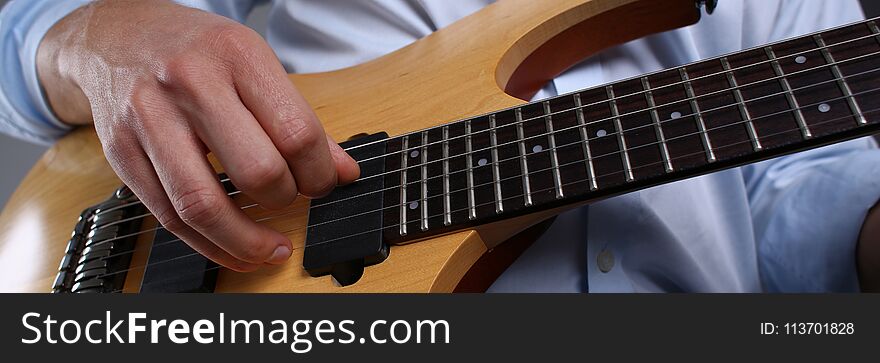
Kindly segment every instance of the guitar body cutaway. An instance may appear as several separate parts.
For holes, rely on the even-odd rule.
[[[701,15],[693,0],[568,0],[552,1],[504,0],[489,6],[398,51],[360,65],[326,73],[289,76],[314,109],[330,135],[341,141],[356,135],[386,132],[392,136],[526,103],[542,85],[577,62],[605,48],[649,34],[695,23]],[[80,128],[59,141],[35,165],[9,201],[0,218],[0,291],[48,292],[79,212],[108,198],[121,183],[104,158],[98,138],[92,128]],[[358,282],[341,288],[329,276],[311,277],[303,268],[303,246],[308,215],[308,200],[300,199],[288,208],[289,216],[272,220],[270,226],[287,233],[295,248],[289,262],[245,274],[222,269],[217,277],[216,292],[453,292],[467,273],[482,256],[509,238],[565,209],[559,208],[391,248],[389,257],[383,262],[366,268]],[[138,240],[125,284],[125,292],[138,292],[143,272],[136,268],[146,263],[152,237],[150,232]],[[271,212],[254,209],[247,213],[257,219]],[[140,227],[147,230],[157,224],[149,219]]]

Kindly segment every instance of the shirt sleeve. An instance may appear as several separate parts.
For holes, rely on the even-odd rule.
[[[794,292],[858,291],[859,286],[856,265],[856,246],[860,231],[868,211],[880,198],[880,151],[872,137],[855,140],[774,159],[743,167],[743,174],[748,190],[755,232],[759,267],[763,289],[773,292]],[[773,26],[768,41],[777,40],[857,21],[863,18],[859,5],[855,0],[830,1],[798,1],[780,2],[778,20]]]
[[[36,54],[40,42],[50,28],[59,20],[89,1],[85,0],[54,1],[48,0],[14,0],[6,4],[0,13],[0,78],[0,131],[28,141],[47,144],[64,135],[71,127],[59,121],[50,109],[44,97],[37,77],[36,66]]]

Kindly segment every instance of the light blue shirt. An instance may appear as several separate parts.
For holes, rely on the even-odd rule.
[[[735,292],[776,291],[854,291],[858,289],[854,248],[867,211],[880,197],[880,154],[873,139],[865,138],[619,196],[562,214],[547,233],[531,247],[495,282],[490,291],[575,291],[606,292],[713,291]],[[857,1],[721,0],[716,12],[692,26],[640,39],[605,51],[585,61],[554,80],[535,97],[540,98],[600,84],[858,20],[863,17]],[[394,0],[379,1],[273,0],[266,37],[288,71],[304,73],[329,70],[357,64],[398,49],[485,6],[488,1]],[[39,90],[34,62],[37,45],[49,27],[84,1],[13,0],[0,14],[0,76],[0,129],[17,136],[44,142],[63,135],[68,129],[53,116]],[[194,0],[181,2],[242,21],[258,1]]]

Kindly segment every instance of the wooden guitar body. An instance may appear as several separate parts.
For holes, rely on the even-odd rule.
[[[597,51],[641,36],[697,22],[700,14],[693,0],[561,0],[555,1],[503,0],[402,49],[375,60],[346,69],[318,74],[290,75],[290,79],[314,108],[329,134],[341,141],[357,135],[385,132],[392,136],[522,104],[552,77]],[[56,143],[35,165],[10,200],[0,217],[0,292],[48,292],[57,272],[59,261],[79,212],[108,198],[121,183],[103,157],[102,150],[93,128],[80,128]],[[563,207],[391,248],[390,255],[384,262],[366,268],[359,282],[341,288],[328,276],[312,277],[301,267],[309,201],[300,198],[290,209],[293,213],[270,224],[279,231],[294,230],[287,234],[295,248],[288,263],[245,274],[221,269],[215,291],[235,292],[452,292],[475,262],[495,246],[528,227],[557,214]],[[151,240],[147,233],[138,243],[130,266],[144,266]],[[130,270],[125,283],[125,292],[138,292],[142,271]],[[256,219],[267,212],[253,209],[247,212]]]

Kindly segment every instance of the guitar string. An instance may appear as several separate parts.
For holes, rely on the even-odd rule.
[[[735,106],[741,106],[745,107],[747,103],[756,101],[766,98],[779,96],[795,92],[823,84],[835,82],[849,78],[857,77],[880,70],[880,69],[872,69],[867,71],[861,72],[847,76],[828,80],[793,89],[762,96],[739,102],[710,109],[703,110],[683,115],[678,118],[663,119],[658,121],[659,125],[682,120],[688,117],[700,115]],[[399,188],[400,186],[395,186],[372,191],[370,191],[356,196],[348,197],[312,207],[317,208],[338,203],[376,193],[378,193]],[[738,125],[744,122],[755,121],[765,118],[804,109],[821,103],[816,103],[810,105],[802,106],[798,108],[788,109],[769,114],[725,126],[731,126]],[[556,130],[546,133],[531,136],[523,139],[524,140],[547,136],[551,136],[555,137],[555,134],[585,127],[589,124],[585,123]],[[143,219],[152,215],[152,213],[145,213],[109,223],[93,229],[96,230],[136,219]],[[164,228],[160,226],[154,228],[109,239],[103,242],[110,242],[120,239],[135,236],[139,234],[150,232]],[[539,152],[550,151],[585,142],[586,141],[578,141],[561,145],[552,148],[543,149]],[[594,160],[611,155],[616,155],[625,152],[618,149],[618,151],[591,157],[589,160],[582,160],[585,162]],[[448,174],[442,174],[430,177],[424,180],[429,180],[448,176],[459,173],[467,172],[467,169],[461,169]],[[495,146],[472,151],[469,155],[501,146],[514,144],[521,141],[518,140],[513,142],[500,144]],[[514,156],[496,161],[487,162],[487,166],[521,158],[525,156]],[[652,122],[644,125],[622,130],[624,134],[631,131],[643,128],[656,127]],[[662,144],[660,141],[625,149],[627,152],[641,148]],[[616,135],[619,132],[610,132],[604,136],[592,138],[587,138],[586,143]],[[468,155],[459,155],[459,156],[443,158],[419,165],[426,166],[430,164],[439,162],[457,157],[468,157]],[[257,202],[239,207],[243,210],[258,206]],[[665,140],[666,142],[685,137],[693,136],[693,134],[689,134]],[[407,186],[423,182],[421,179],[406,183]],[[241,193],[241,191],[234,191],[226,195],[233,196]],[[401,203],[400,205],[390,206],[387,208],[396,208],[408,203]],[[369,179],[376,175],[373,175],[359,180]],[[399,171],[407,170],[411,168],[398,169]],[[827,103],[835,100],[825,100]],[[675,103],[687,102],[683,100]],[[451,193],[458,192],[459,190],[449,192]],[[870,90],[866,92],[871,92],[874,90]],[[383,175],[388,173],[378,174]],[[279,215],[282,216],[287,213]],[[529,155],[535,155],[535,153]]]
[[[102,278],[129,271],[136,269],[144,268],[201,254],[197,252],[179,256],[169,259],[132,267],[123,270],[101,275],[96,278]],[[383,226],[383,227],[343,236],[309,245],[314,246],[335,242],[335,241],[374,232],[393,227],[394,226]],[[628,170],[620,170],[596,176],[593,178],[581,179],[562,184],[561,187],[573,185],[625,172]],[[813,127],[849,118],[854,118],[854,115],[847,115],[812,124]],[[750,143],[752,140],[743,140],[721,146],[715,147],[715,151],[745,143]],[[766,135],[763,137],[770,137],[787,133],[802,131],[799,127],[781,131]],[[669,160],[680,160],[688,157],[705,154],[705,150],[687,154],[673,158]],[[658,161],[628,169],[631,171],[662,164],[666,161]],[[880,108],[875,108],[858,114],[861,116],[872,113],[880,112]],[[578,161],[544,170],[556,169],[567,165],[584,163],[583,159]],[[502,201],[524,197],[524,193],[515,196],[503,197]],[[531,192],[535,194],[542,192],[555,190],[555,186]],[[479,204],[472,206],[475,208],[494,204],[497,201],[493,201]],[[449,213],[454,213],[469,210],[471,206],[450,211]],[[289,233],[302,230],[301,228],[280,232],[281,233]],[[429,219],[443,216],[445,213],[428,216]],[[163,243],[182,242],[179,238]],[[134,253],[134,250],[125,252],[119,254]],[[880,88],[876,88],[870,91],[876,93]],[[725,125],[717,128],[727,127],[732,125]],[[852,96],[845,96],[841,98],[847,98]],[[700,133],[694,133],[690,135],[697,135]],[[406,223],[411,223],[415,221],[409,221]]]
[[[466,134],[420,146],[424,147],[460,138],[471,136],[485,132],[490,132],[501,128],[531,121],[578,109],[585,109],[592,106],[606,104],[612,101],[641,94],[647,94],[665,88],[688,83],[705,78],[722,75],[740,70],[745,69],[794,57],[798,55],[830,48],[864,39],[876,37],[880,37],[880,34],[867,35],[825,46],[810,49],[780,57],[776,57],[755,63],[734,68],[689,79],[654,88],[648,86],[648,89],[606,99],[577,107],[561,110],[544,115],[478,131],[479,132]],[[745,87],[782,78],[787,77],[808,71],[836,65],[839,63],[860,59],[877,53],[872,53],[842,61],[837,61],[819,66],[794,72],[755,82],[713,92],[693,97],[696,99],[730,91],[741,87]],[[676,103],[690,100],[691,98],[680,100],[640,110],[635,111],[619,116],[620,117],[671,105]],[[412,132],[394,137],[397,138],[408,137],[422,132],[458,123],[465,120],[459,120],[448,124]],[[696,64],[702,62],[709,62],[723,58],[761,48],[762,47],[757,47],[749,49],[723,56],[691,63]],[[116,210],[137,204],[141,204],[140,200],[109,208],[95,214],[99,214]],[[408,151],[408,149],[368,158],[363,160],[357,161],[359,163]],[[364,146],[387,141],[387,139],[385,139],[350,147],[343,150],[347,151]],[[680,68],[684,68],[691,65],[684,65],[677,68],[672,68],[642,75],[641,77],[645,77]],[[593,89],[599,89],[599,87],[589,89],[581,90],[553,97],[552,99],[557,99]],[[601,120],[591,121],[591,123],[604,122],[610,119],[603,119]],[[528,104],[514,107],[508,109],[513,109],[527,106]],[[223,182],[230,181],[229,177],[220,181]],[[493,114],[501,113],[507,110],[493,112]],[[764,48],[773,46],[771,45],[762,46]],[[389,173],[399,171],[399,170],[386,172]],[[633,80],[640,77],[636,77],[631,79]],[[625,82],[626,80],[614,83]],[[419,165],[414,165],[411,167],[416,167]],[[481,115],[474,118],[482,117]],[[536,102],[530,104],[536,104]]]
[[[565,109],[507,124],[453,137],[447,139],[429,143],[420,147],[432,145],[496,130],[504,127],[511,126],[579,109],[585,109],[593,106],[607,104],[612,101],[639,95],[646,95],[664,88],[690,83],[702,79],[726,74],[760,65],[776,62],[808,53],[822,50],[870,38],[880,38],[880,34],[872,34],[832,44],[806,50],[779,57],[733,68],[723,71],[704,75],[672,83],[658,87],[652,87],[628,94],[621,95],[577,107]],[[797,71],[754,82],[716,91],[709,93],[631,112],[618,116],[621,117],[672,105],[677,103],[710,96],[783,78],[814,70],[832,66],[878,54],[880,52],[876,52]],[[649,73],[626,80],[619,81],[608,85],[612,85],[686,67],[704,62],[709,62],[742,53],[763,48],[772,47],[772,44],[745,50],[714,58],[694,62],[690,64]],[[444,125],[416,131],[393,137],[397,138],[408,137],[423,132],[486,116],[487,114],[468,119],[454,121]],[[557,99],[608,86],[606,85],[572,92],[550,98]],[[407,149],[376,156],[357,161],[359,163],[408,151]],[[349,151],[361,147],[389,141],[389,139],[383,139],[343,149]],[[139,200],[126,204],[112,207],[100,212],[108,212],[136,204],[141,204]],[[493,112],[489,114],[497,114],[505,111],[528,106],[542,101],[538,101]],[[614,118],[607,118],[593,121],[591,123],[605,122]],[[220,181],[223,182],[230,181],[229,177]],[[394,170],[386,173],[396,172],[400,170]],[[416,167],[421,164],[411,166]]]
[[[785,132],[788,132],[795,131],[798,129],[793,129],[791,130]],[[740,143],[749,142],[747,141],[743,141],[741,142],[737,142]],[[415,134],[419,132],[417,131],[410,134]],[[630,95],[624,95],[626,96],[620,96],[622,97],[626,97]],[[723,147],[719,147],[719,149],[725,147],[727,146],[721,146]],[[842,118],[851,117],[853,116],[851,116],[847,116],[845,117]],[[873,109],[872,111],[868,111],[870,112],[874,112]],[[697,154],[703,153],[701,152],[699,153],[694,153]],[[832,45],[827,46],[830,47],[834,45]],[[830,120],[826,122],[830,122],[832,120]],[[733,70],[728,70],[728,72],[731,71]],[[366,146],[364,145],[359,145],[362,146]],[[871,36],[875,36],[877,35],[873,35]],[[803,52],[807,52],[809,51],[805,51]],[[546,114],[545,116],[542,117],[546,117]],[[626,131],[625,129],[624,133]],[[565,111],[560,111],[563,112]],[[791,111],[786,111],[789,112]],[[619,171],[622,172],[624,171]],[[808,34],[807,36],[809,36]],[[488,131],[487,129],[486,131]],[[596,178],[598,178],[597,176]]]
[[[370,214],[400,208],[414,201],[407,201],[396,205],[386,206],[380,209],[367,211],[339,218],[334,220],[321,222],[313,224],[309,224],[304,227],[284,231],[279,233],[291,233],[314,227],[331,223],[337,223],[343,220],[354,218]],[[789,109],[764,115],[760,117],[747,120],[743,120],[732,124],[722,125],[705,130],[708,132],[731,126],[736,126],[763,118],[784,114],[797,110],[808,108],[819,105],[825,102],[831,102],[848,98],[849,96],[843,96],[802,106],[796,109]],[[463,188],[419,199],[418,201],[427,203],[430,200],[437,198],[442,198],[455,193],[495,184],[510,180],[521,178],[522,174],[511,176]],[[600,158],[620,155],[623,151],[614,151],[589,158],[566,163],[556,166],[532,171],[531,174],[535,174],[556,169],[560,169],[566,166],[586,163],[591,162]],[[294,210],[261,218],[254,220],[258,223],[287,216],[297,212],[298,211]],[[699,135],[703,133],[699,131],[666,139],[666,142]],[[550,148],[530,155],[535,155],[543,152],[583,143],[582,141],[575,141],[575,142],[559,145],[554,148]],[[630,151],[645,147],[658,145],[662,142],[653,142],[640,145],[626,150]],[[880,89],[874,89],[854,94],[852,97],[858,96],[864,94],[876,92]],[[129,253],[133,253],[133,250],[103,257],[106,259]],[[179,240],[171,240],[151,246],[156,247],[169,243],[176,242]],[[147,233],[156,230],[164,228],[158,226],[157,228],[143,231],[137,234]],[[461,172],[467,172],[467,169],[462,169],[445,175],[457,174]],[[384,191],[397,189],[401,186],[396,186],[379,190]],[[499,160],[499,162],[521,158],[521,156]],[[444,175],[438,175],[424,179],[428,180],[446,176]],[[96,243],[95,246],[99,246],[106,242],[111,242],[111,240],[107,240]],[[602,176],[596,176],[587,180],[591,182]],[[409,185],[421,183],[421,180],[405,184]],[[359,196],[374,193],[377,191],[372,191]],[[768,135],[758,135],[761,137],[768,137]],[[126,236],[121,236],[117,238],[123,238]],[[437,217],[433,216],[428,218]],[[624,170],[620,172],[628,171]]]
[[[625,113],[588,122],[530,136],[471,151],[465,154],[471,155],[505,146],[516,144],[530,140],[607,122],[646,112],[655,112],[659,109],[685,103],[707,97],[740,90],[763,83],[777,80],[801,73],[834,67],[841,63],[880,54],[879,52],[864,55],[839,62],[835,62],[750,83],[722,89],[698,96],[686,98]],[[877,68],[867,71],[814,83],[788,91],[784,90],[776,93],[760,96],[739,102],[735,102],[714,108],[682,115],[677,118],[668,118],[658,121],[661,124],[687,117],[701,115],[731,107],[742,105],[761,100],[798,91],[863,75],[877,71]],[[565,112],[583,110],[589,106],[581,106],[549,114],[514,122],[468,134],[461,135],[453,138],[467,137],[508,126],[514,126],[528,122],[542,120]],[[400,172],[418,169],[430,164],[463,156],[457,155],[409,165],[405,167],[357,179],[363,181]],[[423,149],[433,145],[441,144],[454,138],[445,139],[373,157],[359,161],[358,163],[410,151]],[[650,128],[656,126],[652,123],[622,130],[624,133],[643,128]],[[609,132],[603,137],[616,135],[618,132]],[[320,205],[323,206],[331,204],[337,201]]]
[[[313,227],[322,224],[339,222],[344,219],[354,218],[363,215],[379,212],[386,209],[399,208],[409,202],[405,202],[396,206],[389,206],[379,210],[364,212],[354,215],[344,217],[338,220],[324,222],[306,226],[305,228]],[[296,212],[296,210],[284,213],[266,217],[256,220],[257,223],[282,217]],[[450,192],[453,193],[483,186],[493,184],[494,180],[490,182],[464,189],[460,189]],[[593,160],[621,153],[618,151],[597,156],[589,160]],[[120,236],[116,238],[95,243],[93,248],[116,239],[124,238],[127,236]],[[677,136],[668,140],[669,141],[679,138],[688,137],[701,134],[700,132]],[[744,123],[749,121],[747,120],[735,124],[725,125],[707,130],[707,132],[713,130]],[[560,164],[559,168],[572,164],[584,163],[588,160],[579,160],[577,161],[561,165]],[[103,257],[103,259],[108,259],[123,254],[135,252],[130,251]],[[790,112],[792,110],[788,110],[762,116],[767,117]],[[429,200],[439,197],[444,197],[449,194],[441,194],[425,198]],[[649,143],[628,150],[633,150],[640,147],[656,145],[659,143]],[[581,143],[580,141],[558,146],[559,148]],[[510,177],[497,181],[499,182],[520,177],[521,175]],[[171,243],[177,240],[173,240],[168,242],[161,243],[154,246],[157,247],[166,243]],[[802,106],[801,109],[815,106],[815,104]],[[533,172],[536,173],[552,169],[554,168],[548,168]],[[138,232],[133,234],[148,233],[150,230]],[[296,231],[296,229],[282,232],[283,233],[288,233]],[[869,93],[876,90],[870,90],[861,93]],[[833,99],[836,100],[845,98],[847,97],[840,97]],[[152,230],[162,229],[159,227]],[[825,100],[829,102],[834,100]],[[398,187],[388,188],[393,189]],[[757,119],[750,119],[753,121]],[[816,104],[820,104],[818,101]]]
[[[411,202],[405,202],[397,205],[387,206],[377,210],[372,210],[339,218],[331,221],[327,221],[314,224],[310,224],[304,227],[284,231],[279,233],[290,233],[300,231],[309,228],[331,223],[337,223],[343,220],[379,212],[390,209],[396,209],[405,206]],[[553,167],[546,168],[534,171],[532,173],[538,173],[555,169],[559,169],[566,166],[580,164],[603,157],[616,155],[622,153],[618,151],[604,154],[594,157],[588,160],[578,160]],[[491,185],[496,183],[495,180],[488,182],[461,189],[457,189],[450,192],[418,199],[425,202],[437,198],[445,197],[454,193]],[[283,217],[298,212],[296,211],[289,211],[280,214],[264,217],[254,221],[258,223]],[[671,138],[667,141],[694,136],[702,134],[702,132],[696,132]],[[730,126],[735,126],[749,121],[742,121],[736,124],[724,125],[707,130],[707,132]],[[498,183],[509,180],[521,178],[522,174],[499,179]],[[791,110],[786,110],[763,116],[771,116],[791,112]],[[153,245],[155,247],[178,241],[179,240],[172,240]],[[132,251],[118,253],[120,254],[105,256],[105,259],[128,253],[134,253]],[[633,150],[640,147],[656,145],[659,143],[648,143],[628,150]],[[563,145],[557,146],[559,148],[582,143],[579,141]],[[844,96],[829,100],[824,100],[827,102],[846,98],[849,96]],[[602,176],[597,176],[587,180],[592,182]],[[821,103],[802,106],[802,108],[811,107]],[[866,91],[867,93],[878,91],[876,90]],[[399,187],[387,188],[390,189],[395,189]],[[769,135],[761,135],[766,138]],[[467,170],[461,170],[456,172],[462,172]],[[99,245],[104,242],[100,242],[95,245]],[[437,217],[431,216],[427,218]]]
[[[198,255],[198,251],[186,255],[178,256],[174,258],[129,268],[129,269],[98,276],[101,278],[136,269],[145,268],[156,265]],[[175,277],[180,277],[212,270],[223,268],[223,266],[215,266],[202,271],[194,272],[178,275]],[[799,131],[799,128],[794,128],[767,135],[768,136],[774,136]],[[852,117],[853,116],[844,116],[814,124],[815,126]],[[751,143],[749,139],[718,147],[720,149],[746,143]],[[681,156],[675,159],[705,154],[704,150]],[[344,237],[342,238],[348,238],[363,234],[379,231],[382,229],[376,229],[367,231]],[[624,172],[625,171],[617,171],[598,176],[601,177],[608,176]],[[566,183],[562,186],[576,184],[584,182],[588,180],[582,180]],[[662,164],[662,162],[656,162],[636,168],[645,167]],[[863,113],[869,113],[880,112],[880,108],[876,108]],[[486,206],[494,204],[495,200],[491,202],[483,203],[476,206]],[[555,190],[555,187],[550,187],[538,191],[538,192]],[[154,283],[164,282],[168,279],[151,282],[148,286]],[[523,195],[519,195],[502,199],[511,199],[520,197]],[[469,207],[456,210],[455,213],[469,209]],[[315,245],[332,242],[333,241],[324,241]],[[123,289],[111,291],[112,292],[119,292]],[[436,214],[434,217],[440,216]]]
[[[829,83],[833,83],[850,78],[857,77],[880,71],[880,67],[842,77],[827,80],[796,88],[782,91],[712,108],[686,114],[673,118],[672,117],[659,120],[656,124],[652,122],[630,128],[623,128],[621,132],[613,131],[607,132],[604,136],[588,137],[586,141],[579,141],[544,149],[536,153],[514,156],[494,161],[486,161],[485,166],[518,159],[543,152],[577,144],[607,138],[621,133],[625,134],[637,130],[645,128],[655,128],[664,124],[681,121],[693,116],[699,116],[732,107],[740,106],[745,107],[749,103],[773,97],[782,96],[806,89]],[[460,155],[445,157],[370,176],[357,180],[359,181],[394,173],[420,169],[435,163],[462,157],[467,157],[482,152],[524,142],[528,140],[546,137],[553,137],[557,134],[587,127],[594,123],[608,122],[629,115],[647,111],[643,110],[600,120],[595,122],[588,122],[533,135],[512,141],[474,150]],[[394,186],[332,201],[314,206],[312,208],[320,208],[371,194],[399,188]],[[618,151],[589,158],[583,161],[591,161],[603,156],[618,154],[644,147],[662,144],[660,141],[628,148],[624,151]],[[804,109],[808,107],[798,107],[756,117],[749,120],[755,121],[768,117]],[[423,180],[428,180],[446,176],[441,174],[425,179],[420,179],[405,183],[407,185],[419,184]],[[672,103],[685,103],[697,98],[689,98]],[[427,146],[417,146],[406,149],[411,150],[423,149]],[[446,174],[447,175],[468,171],[464,169]],[[721,91],[728,92],[736,88],[730,88]],[[830,102],[838,99],[824,100]],[[249,206],[259,205],[255,203]],[[822,102],[812,104],[817,105]],[[675,140],[673,138],[666,141]]]
[[[872,38],[876,38],[880,39],[880,34],[872,33],[872,34],[814,48],[808,49],[780,57],[774,57],[774,59],[769,59],[729,69],[724,71],[707,74],[702,76],[691,78],[687,81],[683,80],[658,87],[617,96],[604,100],[581,106],[583,108],[594,106],[624,98],[656,91],[665,88],[680,85],[699,80],[741,70],[790,58],[794,58],[799,55],[831,48],[861,40]],[[817,32],[799,37],[747,49],[708,59],[698,61],[676,67],[656,71],[644,74],[640,76],[615,82],[615,84],[632,80],[642,77],[646,77],[681,68],[685,68],[694,65],[705,62],[709,62],[747,52],[770,47],[794,40],[801,39],[805,39],[809,37],[833,30],[838,29],[838,27],[826,30]],[[605,86],[593,87],[568,93],[551,98],[556,99],[600,88]],[[569,108],[538,117],[522,120],[524,122],[535,120],[558,113],[568,112],[577,108]],[[523,105],[516,106],[475,117],[477,118],[491,114],[495,114],[509,110],[524,107],[538,102],[533,102]],[[394,137],[396,138],[406,137],[437,128],[437,126],[425,129],[414,131]],[[386,141],[388,139],[385,139],[354,146],[344,149],[346,151]],[[141,201],[134,201],[128,204],[116,206],[107,209],[103,212],[108,212],[129,206],[135,204],[139,204]],[[450,122],[446,126],[469,120],[467,119]],[[479,133],[494,130],[496,128],[490,128],[477,132]],[[398,153],[403,151],[400,151],[378,156],[382,157]],[[861,23],[856,23],[839,27],[842,28],[849,26],[858,25]],[[515,125],[515,123],[498,126],[502,127]],[[865,24],[874,21],[874,19],[862,22]],[[799,71],[786,75],[787,76],[799,73]],[[710,94],[697,96],[697,98],[710,95]],[[465,137],[469,135],[462,135],[455,138]],[[779,76],[772,79],[774,79],[786,76]],[[359,163],[370,159],[358,161]],[[826,64],[829,66],[837,63]],[[665,105],[660,105],[656,107],[662,107]],[[228,178],[221,181],[228,181]],[[723,92],[726,90],[721,90],[718,92]]]
[[[657,109],[696,100],[700,98],[750,87],[761,83],[768,82],[800,73],[836,66],[840,63],[856,60],[873,55],[880,54],[879,50],[878,52],[867,54],[842,61],[822,65],[759,81],[727,88],[701,95],[650,107],[608,118],[596,120],[552,131],[534,135],[525,138],[471,151],[470,155],[480,152],[529,140],[589,126],[593,124],[605,122],[636,114],[650,111],[655,113]],[[874,69],[828,80],[793,89],[757,97],[709,109],[682,115],[677,118],[670,118],[657,121],[660,124],[686,117],[695,116],[727,108],[741,105],[744,107],[749,103],[755,102],[764,99],[798,91],[824,84],[864,75],[878,70]],[[362,181],[406,170],[417,169],[423,166],[463,156],[457,155],[411,165],[406,167],[360,178],[355,181]],[[140,218],[152,216],[150,212],[136,216],[130,217],[103,225],[94,229],[101,229]],[[433,144],[444,143],[462,136],[430,143],[379,156],[382,157],[412,150],[427,148]],[[137,201],[95,213],[97,215],[141,203]],[[319,205],[315,208],[328,206],[358,197],[354,196]],[[654,127],[652,123],[622,130],[624,133],[643,128]],[[553,113],[539,117],[523,120],[522,123],[550,117]],[[583,106],[557,112],[557,114],[585,108],[589,106]],[[238,206],[242,210],[257,206],[257,202],[244,206]],[[231,197],[242,192],[241,191],[234,191],[226,194]],[[522,122],[514,122],[499,127],[515,125]],[[604,136],[615,136],[618,132],[611,132]],[[490,129],[461,136],[475,135]],[[230,178],[223,178],[219,182],[229,182]],[[368,160],[362,160],[357,163],[361,163]],[[369,193],[385,191],[380,190]]]

